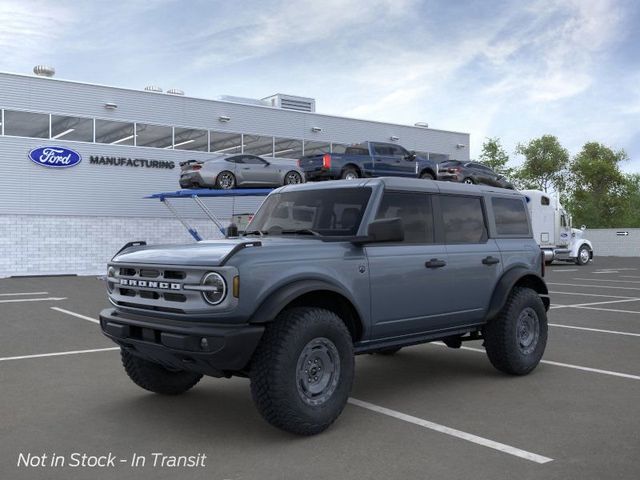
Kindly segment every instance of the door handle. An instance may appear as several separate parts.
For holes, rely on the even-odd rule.
[[[497,264],[501,261],[499,259],[491,256],[486,256],[482,261],[483,264],[486,265],[492,265]]]
[[[433,258],[425,263],[425,267],[428,268],[440,268],[446,266],[446,261]]]
[[[243,167],[242,170],[250,170],[250,167]]]

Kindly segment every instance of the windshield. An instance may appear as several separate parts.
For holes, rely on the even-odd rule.
[[[332,236],[354,236],[357,232],[371,193],[371,188],[338,188],[284,192],[270,195],[265,201],[247,227],[245,235],[285,235],[290,234]]]

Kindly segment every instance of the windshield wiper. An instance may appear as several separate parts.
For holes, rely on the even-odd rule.
[[[263,236],[267,234],[268,234],[268,232],[259,230],[253,230],[251,231],[245,231],[243,234],[243,236],[252,235],[258,235]]]
[[[283,234],[299,234],[308,235],[321,236],[321,234],[311,229],[297,229],[295,230],[284,230],[280,233]]]

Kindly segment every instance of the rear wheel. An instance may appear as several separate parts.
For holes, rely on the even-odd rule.
[[[142,388],[155,393],[170,395],[175,395],[183,393],[190,389],[197,384],[203,375],[197,373],[182,371],[175,371],[169,370],[160,365],[133,355],[124,349],[121,349],[121,356],[123,365],[127,374],[132,381]]]
[[[302,307],[283,311],[272,323],[268,324],[260,344],[253,357],[250,377],[252,396],[261,415],[271,424],[283,430],[302,435],[310,435],[320,433],[331,425],[343,410],[350,392],[354,374],[354,359],[352,339],[343,321],[333,312],[320,308]]]
[[[576,260],[576,263],[581,266],[587,264],[590,260],[590,252],[589,248],[585,245],[582,245],[579,250],[578,253]]]
[[[424,179],[435,180],[435,176],[430,172],[423,172],[420,176],[421,179]]]
[[[472,178],[468,177],[464,178],[462,183],[467,184],[473,184],[475,183]]]
[[[347,167],[342,171],[341,176],[342,179],[350,180],[354,180],[359,178],[360,177],[359,173],[355,168],[351,167]]]
[[[515,375],[523,375],[529,373],[538,365],[546,347],[548,326],[546,312],[542,301],[537,293],[533,289],[516,287],[512,291],[505,305],[499,314],[486,325],[483,330],[486,351],[490,361],[494,367],[503,372]]]
[[[285,175],[284,180],[284,184],[287,185],[294,184],[298,184],[302,183],[302,177],[300,173],[296,171],[290,171]]]
[[[235,187],[236,183],[235,176],[231,172],[227,171],[222,171],[224,172],[219,173],[216,179],[216,187],[220,189],[231,189]]]

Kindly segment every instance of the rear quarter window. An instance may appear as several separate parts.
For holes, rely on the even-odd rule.
[[[520,198],[500,198],[494,197],[492,200],[492,205],[496,226],[497,235],[518,236],[529,236],[530,232],[527,214],[525,204]]]
[[[439,197],[446,244],[468,244],[485,243],[488,237],[487,232],[482,201],[479,197],[448,195],[443,195]]]

